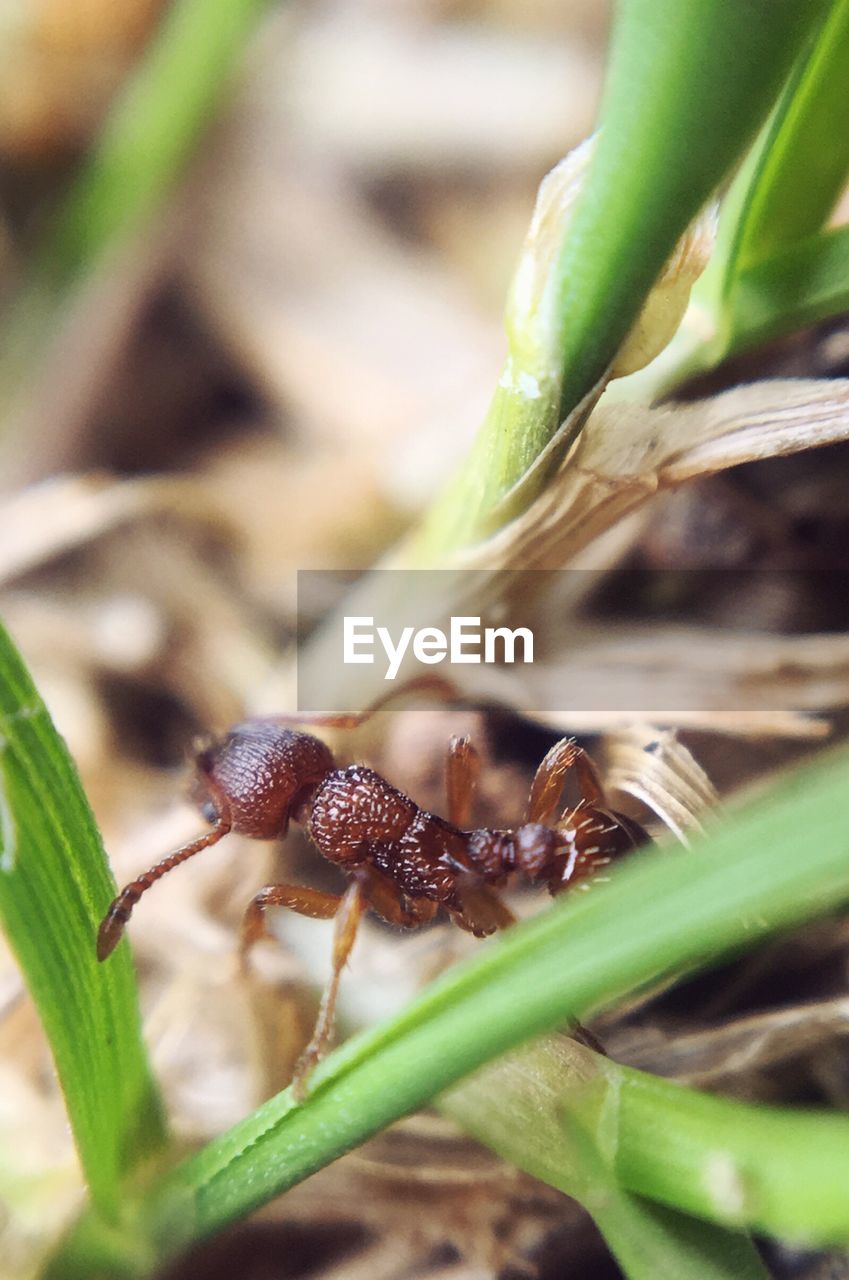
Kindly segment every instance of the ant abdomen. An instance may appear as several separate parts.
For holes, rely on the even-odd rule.
[[[192,796],[211,820],[227,815],[233,831],[252,838],[271,839],[285,835],[291,818],[296,817],[318,785],[334,768],[334,756],[325,744],[311,735],[284,728],[274,722],[257,719],[237,725],[220,740],[198,754],[196,765],[196,777]]]

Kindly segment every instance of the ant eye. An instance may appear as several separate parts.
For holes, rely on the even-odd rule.
[[[194,804],[205,819],[211,823],[216,822],[219,816],[218,808],[212,796],[205,776],[208,767],[206,757],[209,753],[204,753],[197,757],[197,769],[189,784],[188,795],[190,802]]]
[[[211,823],[215,822],[219,816],[216,806],[211,798],[207,798],[199,803],[200,812],[206,821]]]

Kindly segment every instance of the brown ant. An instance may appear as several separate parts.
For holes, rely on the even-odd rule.
[[[295,1069],[295,1096],[302,1096],[307,1076],[323,1054],[332,1030],[338,985],[364,912],[369,908],[392,924],[410,929],[431,921],[440,907],[462,928],[481,938],[516,920],[497,892],[514,872],[546,885],[553,895],[589,878],[648,839],[639,825],[609,807],[595,763],[571,738],[562,739],[546,754],[533,779],[524,822],[513,830],[470,828],[472,803],[480,768],[479,755],[467,737],[451,738],[446,759],[447,820],[425,810],[372,769],[356,764],[339,769],[328,746],[316,737],[281,724],[282,718],[257,718],[242,723],[196,755],[193,796],[213,828],[173,852],[123,889],[110,906],[98,930],[97,957],[104,961],[115,948],[141,895],[168,871],[232,831],[262,840],[285,836],[290,820],[303,824],[317,849],[346,873],[350,883],[342,896],[303,886],[276,884],[263,888],[251,901],[243,919],[240,954],[244,965],[250,947],[265,934],[265,908],[282,905],[311,918],[334,919],[332,973],[321,1002],[314,1032]],[[391,699],[415,686],[446,693],[446,682],[425,676],[379,700],[360,715],[287,717],[338,728],[355,728]],[[581,795],[579,803],[558,813],[565,776],[574,769]]]

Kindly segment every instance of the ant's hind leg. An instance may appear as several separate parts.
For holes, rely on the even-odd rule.
[[[239,954],[242,971],[246,972],[249,953],[253,945],[266,934],[265,910],[272,906],[283,906],[308,917],[319,919],[330,919],[336,916],[344,899],[340,896],[306,887],[286,884],[275,884],[263,888],[248,905],[244,915],[241,929]]]
[[[368,906],[362,884],[354,879],[339,902],[335,917],[333,944],[332,972],[322,997],[314,1030],[310,1041],[298,1060],[294,1072],[292,1085],[294,1097],[300,1102],[305,1095],[308,1077],[325,1052],[333,1027],[338,989],[342,972],[351,952],[362,916]]]
[[[447,908],[451,917],[458,926],[478,937],[486,937],[500,929],[508,927],[516,922],[516,917],[503,901],[495,889],[479,880],[475,875],[471,874],[458,878],[455,899]]]
[[[369,906],[387,922],[401,928],[411,929],[432,921],[438,909],[438,903],[425,898],[410,898],[403,894],[391,880],[373,867],[363,867],[359,874],[367,895]]]
[[[453,825],[464,829],[470,826],[474,799],[481,770],[480,756],[468,737],[453,736],[450,741],[445,766],[445,777],[447,800],[447,818]]]
[[[551,748],[537,769],[529,796],[526,819],[528,823],[552,824],[560,805],[561,796],[566,777],[573,768],[576,773],[583,802],[591,806],[604,808],[606,804],[605,793],[597,768],[587,753],[572,738],[563,738]]]
[[[352,730],[358,728],[378,712],[396,700],[418,693],[429,695],[447,702],[459,702],[461,698],[459,689],[451,681],[437,675],[422,675],[406,680],[378,698],[358,713],[323,713],[299,712],[259,718],[283,724],[302,724],[322,727]]]

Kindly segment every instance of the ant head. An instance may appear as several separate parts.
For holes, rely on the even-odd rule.
[[[281,727],[272,720],[256,719],[239,725],[198,753],[191,795],[205,816],[212,822],[226,814],[234,831],[258,839],[270,839],[284,835],[291,818],[297,818],[299,811],[310,798],[318,783],[335,767],[332,754],[326,745],[313,736]]]

